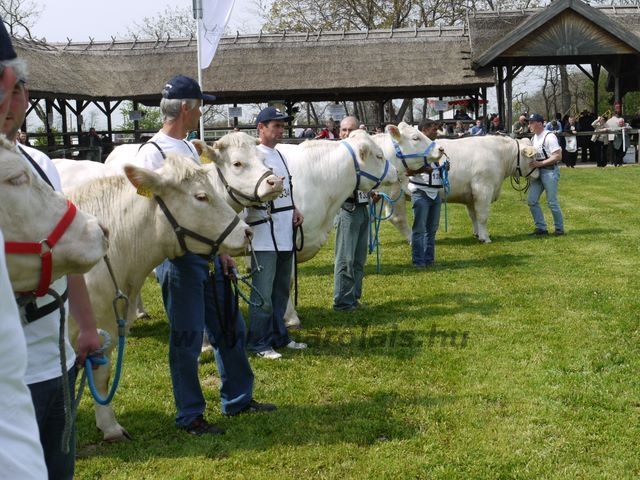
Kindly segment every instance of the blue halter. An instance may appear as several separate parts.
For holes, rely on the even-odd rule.
[[[424,163],[427,164],[427,158],[432,149],[435,147],[436,142],[432,141],[426,148],[423,152],[420,152],[412,154],[403,154],[400,147],[399,143],[392,138],[392,143],[394,148],[396,152],[396,157],[400,159],[405,169],[410,170],[406,162],[406,159],[411,158],[415,158],[424,157]]]
[[[356,173],[356,183],[355,190],[359,190],[361,176],[365,177],[376,182],[372,190],[379,186],[386,176],[389,170],[390,162],[385,159],[385,167],[383,172],[381,176],[377,177],[367,172],[360,169],[355,152],[350,144],[343,140],[341,144],[345,146],[351,155]]]

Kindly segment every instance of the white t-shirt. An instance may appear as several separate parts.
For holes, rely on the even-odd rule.
[[[441,172],[436,163],[431,163],[430,165],[433,169],[431,173],[422,173],[418,175],[409,177],[408,188],[410,192],[421,190],[425,192],[429,198],[434,199],[438,196],[440,189],[438,186],[443,184],[441,176]]]
[[[26,384],[32,384],[56,378],[61,376],[59,341],[60,311],[57,309],[47,315],[33,322],[24,325],[24,334],[27,342],[28,362],[25,378]],[[46,174],[56,191],[61,191],[60,177],[54,165],[47,155],[34,148],[26,146],[19,147],[34,160]],[[76,355],[70,343],[68,335],[68,322],[65,318],[65,346],[67,365],[68,369],[72,368],[75,362]],[[62,294],[67,288],[67,277],[62,277],[50,285],[58,294]],[[37,305],[42,306],[56,301],[54,297],[46,295],[37,299]],[[65,301],[65,313],[69,313],[69,303]],[[39,174],[36,169],[32,167],[35,174]],[[21,315],[25,312],[21,311]]]
[[[47,479],[47,473],[42,448],[39,441],[39,433],[30,391],[25,383],[24,376],[27,363],[27,349],[24,335],[5,263],[4,240],[0,230],[0,400],[0,462],[3,478],[20,479]]]
[[[555,152],[561,149],[555,134],[544,130],[539,134],[534,134],[531,140],[536,153],[535,154],[535,159],[539,161],[547,159]]]
[[[197,151],[191,142],[183,139],[176,139],[165,134],[159,131],[145,144],[139,149],[133,162],[135,165],[146,168],[150,170],[156,170],[162,167],[164,163],[164,159],[160,151],[152,142],[158,145],[164,154],[173,153],[192,157],[197,164],[201,163]]]
[[[254,251],[278,251],[293,251],[293,208],[293,202],[291,188],[291,179],[284,162],[284,157],[276,150],[260,144],[257,148],[263,153],[265,166],[273,171],[276,176],[285,177],[283,184],[284,189],[281,195],[273,201],[274,209],[286,208],[286,210],[270,214],[273,225],[268,221],[252,226],[253,233],[252,246]],[[247,207],[246,212],[246,220],[248,224],[267,218],[266,210],[257,208]]]

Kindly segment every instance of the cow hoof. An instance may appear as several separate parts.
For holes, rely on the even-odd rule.
[[[141,311],[137,311],[136,314],[136,318],[140,320],[146,320],[151,318],[149,314],[145,311],[143,310]]]
[[[104,433],[103,439],[107,442],[112,443],[133,440],[133,437],[124,428],[120,427],[121,428],[109,433]]]
[[[299,319],[293,319],[295,320],[290,320],[285,323],[286,328],[290,330],[300,330],[301,328],[301,324]]]

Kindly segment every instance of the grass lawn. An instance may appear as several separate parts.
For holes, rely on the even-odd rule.
[[[424,271],[411,268],[409,246],[388,222],[381,226],[381,272],[376,275],[375,254],[369,257],[363,299],[370,307],[354,313],[333,313],[333,237],[313,260],[299,266],[299,312],[304,328],[294,338],[309,343],[310,349],[300,352],[287,351],[279,362],[250,357],[256,378],[255,399],[277,403],[278,412],[227,418],[220,416],[217,371],[211,356],[201,365],[201,379],[208,402],[206,417],[227,429],[223,437],[191,437],[173,427],[174,408],[167,362],[168,329],[157,284],[148,280],[143,295],[153,319],[136,323],[127,341],[124,374],[113,405],[120,422],[133,436],[135,441],[108,445],[94,426],[93,407],[87,393],[79,409],[77,479],[475,479],[628,479],[640,477],[640,417],[638,297],[640,261],[640,166],[629,165],[622,167],[562,169],[560,192],[567,236],[534,238],[526,234],[534,229],[524,197],[505,183],[500,200],[493,205],[489,226],[493,244],[480,244],[473,238],[464,206],[449,204],[447,210],[448,232],[444,227],[444,207],[436,247],[437,267]],[[543,209],[552,230],[551,216],[545,205]]]

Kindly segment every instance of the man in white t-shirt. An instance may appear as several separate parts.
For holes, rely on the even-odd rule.
[[[541,114],[532,114],[529,118],[529,129],[534,134],[531,140],[536,151],[535,158],[529,163],[530,167],[539,169],[539,178],[531,179],[527,200],[536,229],[529,235],[540,236],[545,236],[549,234],[544,216],[539,201],[543,191],[545,191],[548,205],[553,217],[555,230],[553,234],[557,236],[564,235],[564,224],[563,215],[558,200],[558,186],[560,174],[559,163],[562,159],[562,151],[555,134],[544,129],[544,120]]]
[[[57,298],[48,294],[19,308],[27,344],[28,360],[25,381],[29,387],[34,405],[49,478],[72,479],[75,465],[75,423],[71,423],[69,445],[64,445],[63,434],[71,417],[65,413],[64,378],[61,371],[60,337],[60,312]],[[87,354],[100,348],[101,344],[83,275],[69,275],[53,281],[50,286],[65,302],[65,311],[70,312],[79,327],[76,353],[71,346],[68,335],[68,323],[65,318],[64,343],[66,359],[67,380],[73,394],[77,368],[83,366]],[[11,105],[2,126],[2,132],[15,144],[18,131],[24,122],[28,101],[28,90],[26,86],[26,66],[20,59],[10,61],[17,78],[12,94]],[[38,174],[57,191],[61,191],[60,178],[50,158],[38,150],[24,145],[18,145],[18,150],[31,164],[34,172]]]
[[[289,296],[290,283],[294,258],[294,229],[303,224],[303,216],[295,206],[293,200],[291,179],[285,158],[275,148],[282,138],[284,130],[284,122],[292,119],[274,107],[267,107],[258,114],[256,122],[260,144],[258,148],[264,156],[266,166],[273,170],[274,174],[284,178],[284,191],[278,198],[263,207],[252,207],[246,209],[247,214],[246,221],[253,229],[252,249],[254,253],[252,257],[252,282],[253,288],[249,310],[250,326],[247,341],[247,348],[261,358],[277,359],[282,356],[275,348],[305,349],[308,345],[291,340],[285,325],[284,316]]]
[[[161,286],[164,306],[170,324],[169,363],[177,412],[175,420],[177,427],[193,435],[220,434],[224,432],[204,418],[206,404],[198,376],[198,358],[201,349],[203,330],[205,330],[213,347],[220,379],[221,412],[225,415],[276,410],[274,405],[255,401],[253,397],[254,376],[248,361],[245,346],[245,328],[243,316],[238,310],[235,318],[220,318],[224,311],[223,306],[225,282],[236,263],[227,254],[214,257],[215,288],[209,272],[209,259],[191,252],[180,257],[165,261],[156,268],[156,274]],[[200,165],[199,156],[193,145],[185,139],[190,131],[197,129],[201,114],[202,100],[214,100],[213,96],[203,94],[197,81],[179,74],[166,83],[160,105],[163,123],[162,128],[138,150],[134,163],[152,170],[160,168],[164,163],[166,155],[171,152],[183,155]],[[224,333],[231,329],[232,340]]]

